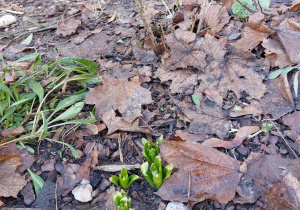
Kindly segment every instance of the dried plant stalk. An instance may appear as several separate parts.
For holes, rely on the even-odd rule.
[[[154,36],[153,32],[149,24],[146,20],[145,16],[144,15],[144,8],[142,4],[142,1],[140,0],[140,3],[139,0],[135,0],[135,2],[139,11],[141,17],[143,22],[144,22],[145,28],[150,37],[152,46],[153,48],[157,45],[156,40]]]

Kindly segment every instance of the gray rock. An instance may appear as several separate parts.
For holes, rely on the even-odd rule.
[[[177,202],[172,202],[168,203],[168,204],[165,210],[187,210],[187,208],[183,203]]]

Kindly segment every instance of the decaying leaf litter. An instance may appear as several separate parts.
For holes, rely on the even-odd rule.
[[[2,96],[1,101],[10,96],[16,101],[16,91],[40,102],[45,95],[36,90],[41,86],[31,84],[27,87],[6,91],[4,86],[11,87],[25,79],[20,72],[30,75],[33,65],[44,64],[63,58],[56,65],[61,74],[35,78],[47,92],[50,83],[61,85],[54,89],[48,104],[53,112],[60,102],[67,98],[76,104],[72,110],[80,110],[73,124],[63,123],[61,113],[69,107],[65,106],[52,115],[44,109],[34,109],[33,113],[41,113],[46,118],[37,118],[35,123],[39,136],[33,136],[37,144],[31,145],[24,141],[3,145],[0,150],[0,184],[1,188],[0,203],[3,207],[37,207],[46,205],[48,209],[70,207],[115,209],[112,193],[118,189],[108,181],[110,177],[119,174],[122,163],[131,174],[141,174],[139,168],[144,161],[142,137],[154,143],[162,133],[166,140],[160,144],[162,161],[175,164],[175,170],[158,191],[152,189],[144,179],[140,178],[126,192],[132,200],[132,207],[136,209],[164,209],[169,201],[179,201],[194,209],[210,208],[215,209],[253,209],[257,208],[278,209],[297,209],[299,205],[299,153],[300,149],[299,108],[299,56],[300,50],[299,1],[280,4],[272,0],[270,10],[262,9],[264,2],[258,2],[243,10],[246,19],[240,19],[232,14],[232,1],[214,2],[196,1],[165,1],[168,11],[162,1],[143,1],[144,10],[142,15],[135,1],[122,1],[60,2],[55,5],[50,1],[37,2],[31,1],[16,1],[2,2],[1,16],[10,14],[16,17],[16,22],[3,28],[0,46],[6,67],[0,71]],[[19,120],[14,114],[14,121],[4,118],[2,112],[7,113],[7,107],[1,108],[1,144],[30,133],[27,127],[33,118]],[[93,69],[85,60],[69,59],[64,57],[76,57],[96,61],[96,72],[87,71]],[[16,60],[31,53],[41,53],[40,59],[30,60]],[[49,128],[52,135],[48,135],[47,124],[57,118],[58,127]],[[28,168],[43,179],[38,188],[38,180],[29,175]],[[95,118],[95,123],[82,124],[82,119],[90,120],[91,116]],[[70,82],[80,80],[77,84],[66,83],[69,77]],[[69,147],[54,141],[68,143]],[[81,158],[74,159],[74,153]],[[87,72],[82,72],[82,64]],[[88,195],[82,199],[81,194]]]

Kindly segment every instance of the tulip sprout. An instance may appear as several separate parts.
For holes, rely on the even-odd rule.
[[[147,139],[143,138],[142,141],[144,145],[144,149],[143,154],[145,158],[148,163],[153,163],[155,158],[160,152],[160,147],[159,149],[158,144],[162,142],[163,140],[163,136],[161,135],[158,140],[155,144],[154,146],[154,148],[151,144]]]
[[[159,157],[155,157],[154,162],[151,166],[149,172],[149,163],[147,162],[143,163],[141,167],[141,171],[145,178],[148,182],[152,188],[157,188],[157,189],[163,184],[164,180],[168,178],[171,174],[173,167],[174,169],[174,164],[168,164],[163,170],[161,164],[161,160]]]
[[[113,193],[113,199],[117,208],[117,210],[133,210],[131,207],[130,209],[131,205],[131,198],[128,198],[126,195],[125,191],[122,188],[121,191],[117,191]]]
[[[135,174],[128,176],[128,173],[126,169],[124,168],[123,168],[120,175],[118,176],[113,176],[108,179],[115,184],[115,185],[120,186],[125,189],[129,188],[132,184],[132,183],[138,179],[139,179],[139,176],[135,175]]]

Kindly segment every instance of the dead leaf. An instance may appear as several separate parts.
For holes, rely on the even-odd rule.
[[[241,34],[241,39],[240,39],[231,45],[237,50],[234,53],[239,56],[245,57],[249,57],[251,55],[251,51],[262,42],[264,38],[267,38],[268,34],[260,32],[251,28],[248,26],[244,27]]]
[[[98,166],[99,161],[99,157],[100,153],[97,149],[95,146],[91,154],[92,158],[91,168],[94,168],[97,164]]]
[[[165,82],[171,80],[172,82],[170,86],[171,92],[172,93],[183,93],[187,90],[194,87],[196,85],[197,85],[198,76],[191,70],[187,69],[172,71],[168,71],[162,68],[158,68],[155,74],[155,76],[161,80],[161,82]]]
[[[12,153],[17,154],[21,156],[21,164],[18,165],[16,171],[21,174],[28,168],[31,168],[35,160],[33,156],[28,153],[27,149],[17,149],[16,147],[16,143],[14,142],[15,143],[11,143],[5,146],[0,148],[0,158],[2,154],[3,155],[8,155]]]
[[[14,128],[8,129],[4,129],[0,131],[0,136],[6,137],[11,136],[16,136],[14,135],[19,134],[23,132],[24,130],[23,126],[19,126]]]
[[[108,130],[107,135],[108,135],[118,130],[125,131],[133,132],[148,133],[148,135],[150,131],[144,128],[141,128],[137,125],[139,125],[139,119],[134,120],[132,123],[129,123],[122,118],[124,117],[118,117],[116,116],[116,112],[113,110],[109,110],[103,114],[102,118],[101,118],[108,128]]]
[[[240,195],[251,203],[255,202],[257,198],[263,195],[267,198],[267,209],[283,209],[281,208],[272,208],[275,201],[282,206],[282,204],[289,206],[299,205],[299,201],[292,200],[296,197],[298,192],[293,191],[295,188],[291,182],[295,179],[293,178],[288,181],[284,178],[287,173],[291,173],[293,177],[299,180],[300,160],[296,159],[283,158],[279,155],[264,155],[260,153],[251,153],[241,166],[240,171],[245,173],[241,178],[241,182],[237,190]],[[279,193],[281,188],[284,188],[288,191],[285,193],[283,192]],[[275,196],[281,193],[283,193],[283,196]],[[285,185],[286,182],[289,186]]]
[[[206,135],[199,135],[201,136],[193,134],[180,130],[178,130],[175,132],[175,136],[174,138],[178,137],[182,139],[182,140],[195,141],[201,141],[201,142],[208,138],[208,136]]]
[[[270,38],[266,39],[263,39],[263,41],[262,46],[267,49],[265,49],[266,57],[267,58],[269,59],[272,67],[274,67],[278,66],[279,68],[283,68],[287,66],[293,65],[293,64],[289,59],[281,43],[280,42]]]
[[[15,70],[11,70],[13,71],[7,72],[5,73],[3,77],[4,82],[2,82],[6,85],[10,83],[15,82],[17,77]]]
[[[56,33],[56,35],[68,36],[73,34],[75,33],[77,28],[80,26],[81,22],[81,21],[76,19],[72,17],[65,19],[64,21],[59,24]]]
[[[201,102],[200,108],[198,112],[185,108],[181,109],[184,114],[190,119],[190,125],[188,129],[190,133],[201,135],[216,134],[220,139],[225,138],[228,134],[229,129],[230,131],[230,123],[227,121],[226,116],[227,118],[229,112],[224,110],[215,103],[209,100],[204,100],[206,101]]]
[[[140,87],[140,82],[136,80],[130,81],[122,78],[118,79],[111,77],[102,77],[103,85],[95,88],[90,88],[90,92],[86,95],[85,103],[90,104],[96,104],[96,116],[98,119],[103,117],[105,113],[112,110],[120,113],[123,120],[131,124],[136,118],[141,116],[141,105],[146,104],[152,103],[151,92],[144,88]]]
[[[260,101],[251,101],[250,106],[254,106],[263,111],[264,114],[271,114],[273,118],[273,119],[277,119],[294,110],[294,107],[289,98],[286,91],[286,88],[284,84],[283,77],[278,77],[278,78],[271,80],[267,80],[265,83],[268,89],[267,93],[262,98]]]
[[[229,116],[232,117],[238,117],[246,115],[253,115],[258,116],[256,115],[260,115],[264,112],[262,110],[254,106],[247,106],[242,109],[235,112],[230,112]]]
[[[32,187],[31,183],[29,182],[21,191],[20,193],[22,194],[24,198],[24,202],[25,204],[30,206],[34,201],[35,199],[35,194]]]
[[[194,42],[196,38],[196,34],[194,32],[180,29],[181,28],[179,28],[174,31],[174,33],[175,37],[180,41],[182,41],[188,44],[189,43]]]
[[[288,56],[291,62],[295,63],[295,64],[300,62],[299,54],[300,52],[300,44],[299,40],[300,36],[300,31],[295,31],[283,29],[281,29],[277,31],[277,34]]]
[[[20,190],[22,190],[27,183],[26,179],[25,181],[25,176],[21,176],[20,174],[16,172],[17,167],[22,164],[20,163],[21,157],[20,155],[13,153],[5,154],[7,155],[1,154],[0,157],[0,188],[1,188],[0,192],[0,196],[8,197],[12,196],[16,198]]]
[[[92,161],[92,157],[88,157],[82,164],[79,169],[79,171],[78,171],[80,175],[81,175],[83,179],[88,180],[90,179],[90,170]]]
[[[238,185],[239,175],[238,171],[239,165],[238,161],[216,150],[206,146],[204,146],[196,142],[186,141],[180,141],[168,140],[160,144],[161,153],[162,159],[169,163],[173,163],[178,170],[169,177],[160,188],[157,193],[163,200],[178,201],[182,202],[193,201],[198,201],[202,198],[212,199],[222,203],[227,203],[234,197],[236,189]]]
[[[222,147],[227,149],[231,149],[235,147],[237,147],[242,144],[243,140],[247,138],[250,135],[256,132],[260,129],[258,126],[246,126],[242,127],[238,130],[234,139],[230,141],[225,141],[215,138],[208,139],[201,144],[204,145],[211,147]]]
[[[91,35],[91,36],[78,45],[74,43],[70,44],[69,42],[56,44],[55,46],[58,50],[59,54],[63,57],[78,57],[93,60],[98,58],[102,55],[105,55],[113,50],[114,42],[107,44],[109,37],[106,33],[102,32],[100,33]]]
[[[294,133],[295,132],[300,133],[300,111],[297,111],[291,114],[285,115],[282,119],[284,124],[290,127]]]
[[[209,28],[208,32],[212,35],[215,35],[215,33],[221,31],[224,26],[229,22],[230,18],[230,17],[228,14],[226,7],[223,5],[218,4],[217,2],[213,2],[206,13],[204,20],[204,22]],[[204,11],[206,11],[206,8],[204,8]]]

